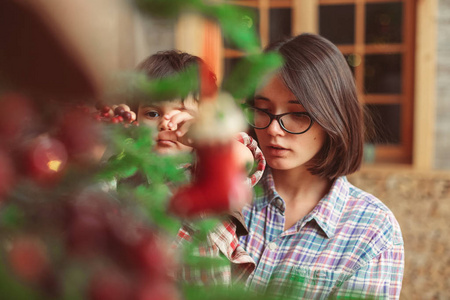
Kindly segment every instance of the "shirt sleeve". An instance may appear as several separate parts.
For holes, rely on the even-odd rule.
[[[247,177],[247,183],[253,186],[257,184],[261,178],[263,174],[266,165],[266,161],[262,152],[258,146],[257,142],[245,132],[240,132],[236,138],[240,142],[246,146],[251,152],[253,156],[254,160],[254,167],[251,174]]]
[[[390,249],[386,250],[374,258],[365,266],[358,270],[340,285],[334,294],[336,295],[331,299],[399,299],[403,277],[404,265],[404,247],[402,242],[394,245]]]

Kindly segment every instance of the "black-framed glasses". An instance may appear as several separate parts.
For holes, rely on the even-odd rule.
[[[305,112],[292,112],[275,115],[270,113],[265,110],[247,105],[243,105],[243,110],[245,117],[247,121],[253,128],[258,129],[264,129],[268,127],[272,122],[275,118],[282,129],[289,133],[294,134],[303,134],[311,128],[313,121],[309,113]]]

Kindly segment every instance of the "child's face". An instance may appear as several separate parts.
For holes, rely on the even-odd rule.
[[[155,142],[153,150],[161,154],[174,154],[182,152],[190,152],[193,148],[185,144],[186,138],[184,134],[194,118],[198,110],[198,105],[195,99],[191,95],[183,101],[179,99],[174,100],[157,102],[153,104],[148,104],[140,105],[138,110],[137,119],[141,125],[149,126],[153,128],[153,135]]]

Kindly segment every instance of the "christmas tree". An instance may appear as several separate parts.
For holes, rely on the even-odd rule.
[[[180,93],[189,88],[184,79],[194,77],[190,72],[163,80],[150,80],[137,76],[117,76],[115,80],[121,88],[113,95],[104,93],[101,87],[112,74],[106,74],[84,50],[82,43],[73,38],[72,27],[63,25],[64,15],[55,14],[50,5],[56,5],[54,1],[36,1],[32,3],[8,0],[0,2],[0,35],[3,42],[0,52],[0,100],[2,107],[0,121],[0,242],[2,254],[0,264],[0,291],[5,299],[250,299],[257,297],[244,289],[242,285],[201,287],[177,282],[173,275],[181,265],[204,269],[219,267],[229,261],[196,256],[194,251],[219,220],[215,218],[195,218],[205,211],[221,213],[229,206],[229,197],[215,194],[200,201],[195,193],[199,190],[223,187],[224,194],[234,187],[226,177],[196,182],[195,190],[190,186],[185,173],[179,166],[192,160],[190,155],[163,157],[149,151],[153,144],[149,128],[135,125],[133,113],[125,106],[111,107],[117,98],[133,95],[161,95],[175,91]],[[242,49],[246,56],[222,86],[222,91],[204,92],[210,99],[210,108],[203,111],[203,118],[220,127],[227,126],[227,115],[234,114],[229,105],[221,106],[217,97],[237,102],[249,95],[263,75],[281,64],[278,56],[260,53],[255,32],[241,29],[244,13],[235,7],[214,1],[188,0],[150,0],[137,0],[131,3],[144,12],[172,19],[185,11],[193,11],[219,24],[225,37]],[[195,225],[196,235],[192,243],[174,250],[171,244],[181,225],[181,217],[188,216]],[[212,160],[210,148],[217,144],[222,148],[224,143],[206,135],[202,155]],[[137,175],[145,176],[145,184],[114,186],[110,184]],[[183,202],[177,202],[179,194],[172,195],[169,186],[183,187]],[[106,163],[99,158],[105,147],[114,154]],[[191,202],[189,210],[178,209],[188,196]],[[225,163],[231,159],[224,151]],[[225,92],[233,97],[223,96]]]

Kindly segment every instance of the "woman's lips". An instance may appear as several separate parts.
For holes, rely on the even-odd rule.
[[[273,156],[282,156],[286,154],[286,153],[290,151],[290,150],[277,145],[268,145],[266,148],[266,149],[268,153],[266,154]]]

